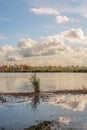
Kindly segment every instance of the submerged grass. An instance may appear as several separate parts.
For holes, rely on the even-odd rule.
[[[58,122],[50,121],[45,121],[41,122],[39,124],[33,125],[31,127],[23,129],[26,130],[84,130],[86,129],[77,128],[71,127],[73,128],[69,127],[66,127]]]
[[[25,128],[24,130],[51,130],[50,124],[52,123],[49,121],[44,121],[38,124],[39,125],[34,125],[29,128]]]
[[[34,89],[34,93],[39,93],[40,91],[40,81],[39,77],[35,74],[31,75],[31,76],[30,80],[32,84]]]

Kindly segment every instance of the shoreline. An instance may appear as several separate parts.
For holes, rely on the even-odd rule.
[[[86,90],[80,89],[78,90],[63,90],[49,91],[42,92],[42,90],[40,93],[30,92],[1,92],[0,95],[4,95],[15,96],[28,96],[32,97],[34,95],[43,95],[44,97],[44,94],[57,94],[55,95],[60,94],[66,94],[64,95],[69,94],[75,95],[82,94],[87,94],[87,88]]]
[[[73,72],[75,71],[60,71],[62,72],[58,71],[21,71],[23,72],[17,71],[18,72],[14,71],[10,71],[12,72],[6,71],[8,72],[4,71],[6,72],[0,72],[1,73],[87,73],[87,72],[81,71],[82,72],[78,71]]]

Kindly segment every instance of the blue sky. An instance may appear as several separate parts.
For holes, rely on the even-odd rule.
[[[14,56],[21,58],[23,58],[22,61],[24,60],[25,61],[27,56],[31,61],[31,57],[33,62],[33,60],[32,56],[37,59],[37,54],[40,62],[40,58],[46,58],[47,60],[40,64],[48,63],[48,59],[56,54],[56,58],[58,57],[57,55],[59,54],[58,49],[60,50],[59,46],[58,39],[59,38],[66,47],[71,49],[71,51],[75,51],[75,49],[73,50],[70,46],[74,46],[78,47],[79,51],[80,52],[74,52],[78,58],[78,54],[80,58],[83,55],[82,50],[83,52],[87,45],[86,40],[87,36],[87,25],[86,27],[87,21],[87,0],[36,0],[0,0],[0,46],[1,54],[0,59],[7,62],[8,57],[10,57],[13,59]],[[13,48],[14,52],[8,53],[8,50],[6,50],[6,55],[2,55],[4,49],[5,52],[5,49],[9,48],[9,46]],[[29,48],[32,43],[29,39],[34,40],[32,41],[37,42],[38,46],[38,47],[34,44],[32,48]],[[39,50],[39,53],[37,53],[36,48],[38,48],[39,48],[39,44],[40,44],[42,50]],[[25,52],[24,48],[26,48],[28,52],[25,57],[24,50]],[[57,46],[55,46],[55,39],[57,39]],[[50,48],[45,47],[49,43]],[[19,48],[19,44],[21,44],[22,48]],[[65,50],[61,53],[63,57],[62,53],[66,53]],[[52,48],[57,48],[57,51],[56,49],[52,50]],[[32,54],[30,54],[30,53],[33,49]],[[45,48],[44,50],[43,45],[44,44]],[[83,50],[79,49],[83,47]],[[41,45],[40,42],[41,42],[43,43]],[[70,51],[70,54],[73,55]],[[47,37],[50,36],[50,38]],[[46,42],[46,43],[43,42],[47,41]],[[53,41],[54,45],[52,43]],[[53,37],[55,36],[56,38]],[[86,49],[85,52],[86,53]]]

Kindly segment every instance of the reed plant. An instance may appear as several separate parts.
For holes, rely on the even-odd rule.
[[[35,93],[39,93],[40,91],[40,81],[39,77],[35,74],[32,74],[30,80],[33,86],[34,91]]]

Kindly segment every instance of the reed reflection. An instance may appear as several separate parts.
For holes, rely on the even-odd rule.
[[[31,104],[32,105],[32,109],[35,110],[37,109],[39,104],[40,104],[40,81],[39,77],[35,74],[31,75],[30,81],[31,81],[33,88],[34,93]]]

